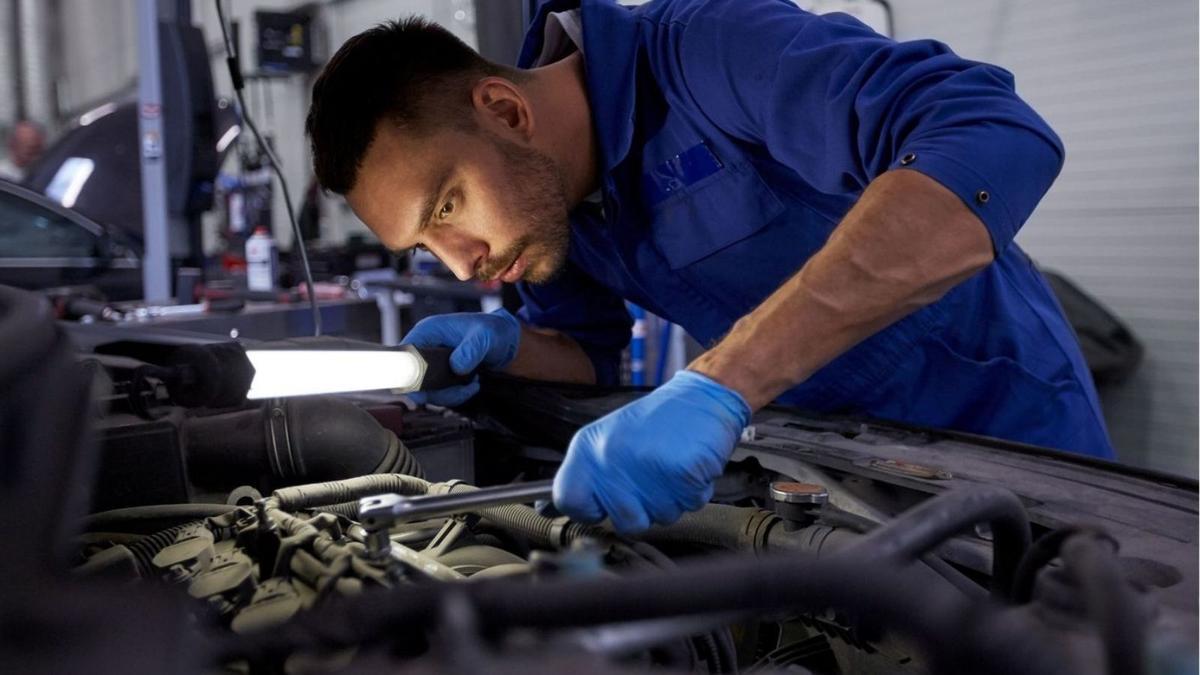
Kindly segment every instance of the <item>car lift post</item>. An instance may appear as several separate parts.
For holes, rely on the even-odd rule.
[[[161,21],[190,20],[191,13],[190,0],[138,0],[139,104],[138,108],[144,238],[143,277],[143,298],[149,302],[165,302],[171,299],[171,266],[170,243],[171,222],[167,200],[166,144],[164,138],[162,78],[159,38]]]

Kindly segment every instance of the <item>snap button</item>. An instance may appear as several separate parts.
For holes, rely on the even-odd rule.
[[[988,203],[990,199],[990,194],[985,190],[981,190],[976,193],[975,198],[978,204],[982,205]]]
[[[904,155],[901,160],[901,165],[907,166],[911,164],[915,161],[917,157],[915,153],[910,152]]]

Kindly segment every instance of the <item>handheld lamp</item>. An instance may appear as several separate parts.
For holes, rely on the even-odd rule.
[[[470,376],[459,376],[451,371],[448,364],[449,349],[428,349],[420,351],[410,346],[387,350],[246,350],[246,355],[254,369],[254,375],[246,398],[257,399],[388,389],[397,394],[426,389],[434,389],[470,381]]]

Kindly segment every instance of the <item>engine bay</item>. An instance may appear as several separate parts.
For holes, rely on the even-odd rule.
[[[458,410],[419,408],[396,396],[376,393],[279,399],[222,407],[198,405],[162,369],[178,350],[205,338],[57,324],[32,297],[0,289],[4,439],[3,535],[12,549],[0,568],[6,629],[0,660],[8,672],[201,673],[452,672],[947,673],[1195,673],[1197,650],[1197,487],[1194,481],[1040,448],[957,434],[769,407],[756,415],[706,507],[632,537],[569,520],[520,490],[552,478],[575,429],[643,394],[643,390],[554,385],[488,375],[478,398]],[[387,504],[393,517],[364,516],[368,507]],[[29,340],[30,325],[45,339]]]

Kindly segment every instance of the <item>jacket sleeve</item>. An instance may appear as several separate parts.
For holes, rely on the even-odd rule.
[[[621,352],[630,343],[632,320],[622,299],[587,275],[572,262],[567,262],[566,267],[560,275],[550,282],[542,284],[517,283],[517,289],[524,303],[518,314],[521,320],[531,325],[560,331],[576,340],[593,363],[598,385],[619,385]]]
[[[791,168],[815,188],[839,192],[863,188],[881,173],[898,168],[918,170],[954,192],[986,225],[999,256],[1057,177],[1064,160],[1064,149],[1057,135],[1015,92],[1012,74],[998,67],[965,60],[931,39],[896,43],[846,15],[815,16],[784,0],[710,0],[696,4],[669,24],[668,34],[687,92],[713,124],[744,141],[763,144],[772,157]]]

